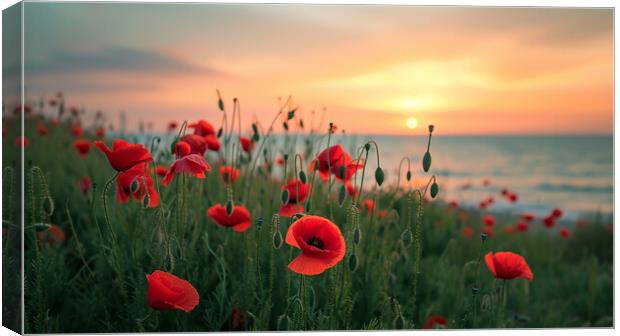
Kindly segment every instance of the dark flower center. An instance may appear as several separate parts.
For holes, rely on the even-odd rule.
[[[325,248],[324,247],[324,245],[323,241],[318,238],[314,236],[307,241],[307,244],[318,248],[321,249]]]

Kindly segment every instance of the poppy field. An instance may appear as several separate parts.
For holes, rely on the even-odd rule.
[[[275,108],[273,120],[255,120],[248,129],[241,127],[242,112],[237,99],[223,99],[219,94],[211,106],[222,114],[219,120],[171,120],[166,134],[122,134],[111,129],[104,115],[71,107],[71,101],[60,94],[44,101],[8,108],[3,115],[3,324],[17,328],[19,317],[12,309],[20,305],[20,252],[24,258],[24,324],[26,333],[87,332],[346,330],[613,327],[613,228],[610,220],[600,215],[574,222],[565,219],[561,207],[542,217],[531,214],[493,211],[494,202],[520,203],[518,190],[490,191],[477,207],[465,206],[442,195],[442,179],[434,174],[433,140],[443,125],[425,125],[424,153],[403,153],[398,176],[381,168],[381,146],[374,141],[343,145],[348,135],[331,123],[316,125],[303,117],[290,98]],[[20,178],[24,180],[23,252],[21,248]],[[424,175],[412,175],[413,166],[423,166]],[[58,112],[51,116],[41,113],[44,106]],[[20,167],[20,151],[24,151],[24,172]],[[26,119],[22,135],[20,127],[20,114]]]

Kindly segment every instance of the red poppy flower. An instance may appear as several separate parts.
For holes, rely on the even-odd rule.
[[[231,166],[221,166],[219,171],[222,179],[225,183],[232,183],[236,181],[239,177],[241,173],[240,170],[235,168]]]
[[[423,325],[422,329],[430,329],[445,328],[447,324],[447,321],[445,317],[438,315],[431,315],[433,316],[429,316]]]
[[[346,190],[348,195],[352,197],[352,198],[356,198],[358,196],[359,192],[355,187],[350,181],[346,181],[345,184]]]
[[[168,131],[173,131],[178,127],[178,123],[174,121],[172,121],[168,123]]]
[[[491,196],[489,196],[485,201],[488,205],[492,205],[494,202],[494,198]]]
[[[18,136],[16,139],[15,145],[19,148],[24,148],[28,146],[29,142],[28,143],[28,138],[24,136],[25,137]]]
[[[192,311],[199,302],[199,295],[195,288],[189,282],[164,271],[156,270],[151,274],[147,274],[146,278],[148,282],[147,299],[147,303],[151,308],[159,310],[182,310],[186,312]]]
[[[220,149],[221,145],[217,137],[213,134],[210,135],[204,137],[205,142],[206,141],[208,149],[213,151],[217,151]]]
[[[189,155],[192,151],[190,144],[184,141],[180,140],[175,146],[174,153],[177,157],[183,157]]]
[[[469,226],[464,226],[462,230],[462,235],[465,237],[469,237],[473,236],[475,232],[473,228]]]
[[[101,138],[103,138],[105,135],[105,129],[102,127],[98,127],[95,131],[95,133],[96,137]]]
[[[124,140],[118,139],[112,143],[112,149],[106,146],[103,141],[95,141],[94,143],[107,157],[112,168],[120,172],[125,171],[141,163],[152,161],[151,156],[146,148],[140,144],[130,144]]]
[[[511,252],[490,252],[485,255],[485,261],[489,269],[495,278],[507,280],[518,278],[523,278],[533,281],[533,274],[529,266],[523,257],[515,253]]]
[[[215,134],[215,130],[213,126],[208,122],[205,120],[200,120],[196,123],[190,124],[189,126],[190,128],[194,128],[194,134],[205,137],[203,136],[213,135]]]
[[[245,322],[246,320],[244,312],[238,308],[234,307],[232,311],[228,321],[228,331],[241,331],[245,330]]]
[[[489,204],[485,201],[481,201],[479,204],[479,209],[484,210],[488,208]]]
[[[454,209],[458,208],[458,202],[453,200],[448,203],[448,207]]]
[[[288,184],[281,187],[281,190],[288,190],[288,203],[299,203],[305,201],[308,195],[309,190],[309,186],[307,183],[303,183],[297,179],[291,179]]]
[[[48,246],[52,246],[56,244],[59,244],[65,241],[66,237],[65,231],[61,228],[56,225],[52,225],[48,230],[41,232],[37,232],[37,239],[41,242],[46,242]]]
[[[192,134],[182,136],[180,140],[185,142],[189,145],[191,149],[190,154],[195,154],[204,155],[204,154],[208,148],[207,143],[204,137],[198,135]]]
[[[485,226],[487,226],[491,227],[495,225],[496,221],[495,217],[491,215],[488,214],[483,217],[483,222]]]
[[[521,219],[528,223],[532,222],[535,218],[535,216],[531,213],[524,213],[521,215]]]
[[[279,165],[284,165],[285,163],[285,161],[283,157],[278,157],[276,160],[276,164]]]
[[[509,190],[505,188],[502,188],[500,192],[502,196],[507,196],[509,194]]]
[[[346,249],[345,241],[338,227],[326,218],[308,215],[302,217],[290,225],[285,240],[287,244],[301,250],[301,252],[288,266],[293,272],[305,275],[316,275],[334,266],[343,259]]]
[[[559,230],[559,235],[562,237],[566,238],[570,236],[571,235],[571,231],[570,230],[566,228],[563,228]]]
[[[386,209],[382,209],[377,212],[377,217],[380,219],[382,219],[386,217],[388,212],[387,211]]]
[[[556,222],[555,218],[551,216],[548,216],[543,219],[543,224],[548,228],[552,228],[555,226]]]
[[[37,126],[37,132],[40,136],[44,136],[48,135],[49,130],[48,129],[43,123],[39,123]]]
[[[233,210],[230,216],[228,214],[225,207],[219,203],[207,209],[207,215],[218,225],[224,227],[230,227],[234,230],[238,232],[244,232],[251,227],[251,216],[248,210],[244,206],[238,205],[233,205]]]
[[[316,159],[311,162],[310,171],[314,170],[314,166],[318,164],[318,170],[321,178],[326,179],[331,172],[339,179],[347,181],[354,175],[355,171],[363,167],[363,163],[351,159],[348,153],[339,144],[330,147],[324,150],[318,155]]]
[[[77,139],[79,140],[75,140],[73,144],[77,151],[80,156],[84,157],[89,153],[90,147],[90,141],[83,139]]]
[[[518,200],[518,195],[516,193],[512,192],[508,194],[507,197],[509,201],[509,202],[514,203]]]
[[[28,104],[24,104],[23,107],[24,113],[28,114],[31,112],[31,108]],[[15,114],[17,114],[21,113],[22,109],[22,105],[20,104],[16,106],[13,111],[14,111]]]
[[[370,215],[371,214],[374,212],[375,204],[374,200],[370,199],[364,199],[362,202],[362,208],[366,209]]]
[[[557,208],[553,209],[550,216],[556,219],[559,219],[563,214],[562,210],[560,208]]]
[[[83,135],[83,131],[82,127],[78,125],[74,125],[71,129],[72,134],[76,137],[81,137]]]
[[[529,229],[529,225],[528,223],[523,221],[519,221],[516,225],[516,230],[522,232],[527,232]]]
[[[144,203],[145,196],[146,198],[148,194],[149,200],[148,207],[153,208],[159,205],[160,199],[152,179],[149,174],[146,174],[146,163],[137,165],[126,171],[120,173],[117,178],[117,186],[116,201],[122,204],[128,202],[130,196]],[[132,184],[134,184],[135,189],[132,193]]]
[[[159,176],[161,177],[165,177],[168,172],[168,169],[166,167],[159,165],[157,165],[155,169],[155,173]]]
[[[83,177],[80,181],[80,189],[84,195],[86,195],[90,189],[92,184],[92,183],[89,177],[87,176],[85,177]]]
[[[493,237],[494,235],[493,227],[491,226],[484,226],[482,229],[482,233],[483,233],[490,237]]]
[[[166,187],[172,180],[176,174],[181,173],[190,173],[195,177],[201,179],[205,179],[205,172],[210,172],[211,168],[206,161],[203,156],[196,154],[190,154],[175,161],[170,167],[165,177],[163,178],[162,183]]]
[[[254,141],[252,139],[245,137],[240,137],[240,141],[242,149],[246,152],[249,153],[252,151],[255,145]]]
[[[289,202],[289,203],[280,206],[278,214],[283,217],[292,217],[297,214],[300,213],[304,213],[304,207],[302,204],[298,204]]]

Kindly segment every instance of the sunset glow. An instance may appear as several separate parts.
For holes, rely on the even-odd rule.
[[[239,98],[247,128],[252,117],[271,118],[277,109],[278,98],[290,95],[305,115],[326,108],[328,119],[351,133],[411,134],[412,123],[404,122],[414,112],[420,125],[439,124],[441,134],[568,133],[611,133],[613,105],[612,11],[608,9],[432,7],[392,6],[248,5],[199,4],[179,6],[162,4],[93,4],[29,3],[25,5],[26,35],[26,81],[28,97],[37,99],[62,89],[74,104],[102,109],[115,122],[120,111],[127,111],[128,127],[135,129],[141,119],[153,119],[155,129],[163,130],[170,118],[219,120],[221,116],[216,107],[216,89],[220,89],[225,99]]]

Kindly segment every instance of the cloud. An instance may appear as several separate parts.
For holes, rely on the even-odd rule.
[[[151,50],[131,48],[123,46],[113,46],[96,50],[82,51],[57,50],[51,51],[43,58],[26,60],[25,69],[29,75],[43,75],[61,73],[69,74],[96,71],[148,72],[153,73],[178,74],[223,75],[221,71],[214,68],[198,66],[170,56]]]

